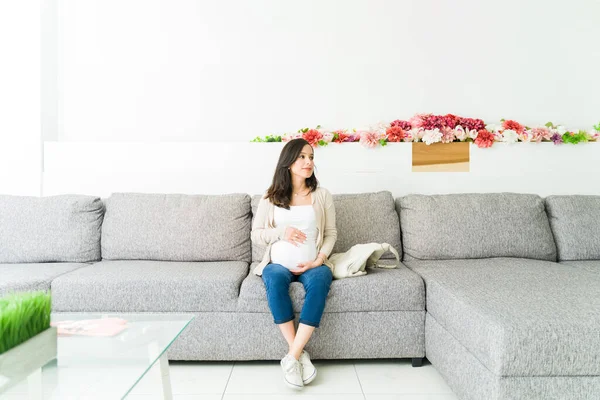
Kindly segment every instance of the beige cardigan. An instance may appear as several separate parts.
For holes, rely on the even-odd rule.
[[[274,205],[267,199],[263,197],[258,204],[256,215],[253,222],[251,236],[252,242],[260,246],[266,247],[262,260],[253,272],[257,275],[262,275],[262,271],[270,261],[270,253],[271,245],[277,241],[283,239],[287,226],[274,227]],[[323,188],[318,188],[311,195],[312,203],[315,213],[318,231],[317,244],[317,252],[324,253],[328,258],[331,253],[337,238],[337,234],[335,214],[335,210],[332,196],[329,191]],[[333,272],[333,266],[327,258],[324,262]]]

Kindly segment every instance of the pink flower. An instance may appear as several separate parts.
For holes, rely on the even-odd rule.
[[[525,131],[525,127],[517,122],[513,120],[507,120],[503,121],[502,126],[504,129],[508,129],[513,130],[519,134],[523,133]]]
[[[475,142],[475,143],[478,147],[483,148],[487,148],[492,146],[494,141],[494,134],[484,129],[482,129],[478,131],[477,139],[476,137]]]
[[[371,148],[373,148],[379,145],[379,140],[383,138],[381,134],[373,131],[364,131],[360,133],[360,142],[363,146]]]
[[[410,122],[408,121],[400,120],[396,120],[390,123],[391,127],[399,127],[406,131],[410,130],[412,127]]]
[[[388,142],[401,142],[406,136],[406,134],[403,128],[398,125],[392,125],[391,127],[387,129],[386,133]]]
[[[541,128],[535,128],[531,129],[532,141],[540,142],[543,140],[551,140],[552,136],[552,134],[548,128],[544,127],[539,127]]]
[[[416,115],[411,118],[410,118],[408,122],[410,123],[412,128],[419,128],[423,127],[424,117],[425,117],[431,114],[416,114]]]
[[[311,129],[301,135],[312,147],[317,147],[319,142],[319,141],[323,139],[323,137],[322,133],[315,129]]]
[[[460,125],[466,129],[469,130],[477,130],[477,131],[485,129],[485,125],[484,121],[480,119],[464,118],[460,118]]]
[[[294,139],[303,137],[301,133],[293,133],[291,134],[286,134],[282,136],[282,142],[287,142]]]
[[[441,129],[442,135],[441,142],[444,143],[450,143],[454,141],[455,139],[455,134],[453,129],[449,127],[445,127]]]

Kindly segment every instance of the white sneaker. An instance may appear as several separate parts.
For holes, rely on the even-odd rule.
[[[295,359],[292,355],[288,354],[281,360],[281,364],[284,374],[284,379],[287,385],[297,390],[302,389],[304,385],[302,375],[302,366],[299,361]]]
[[[310,359],[310,355],[306,351],[302,351],[298,361],[299,361],[302,366],[302,376],[303,384],[306,385],[313,381],[317,375],[317,371]]]

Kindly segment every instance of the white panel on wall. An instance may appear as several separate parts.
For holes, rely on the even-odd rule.
[[[480,149],[471,144],[471,173],[411,173],[411,143],[392,143],[385,147],[367,149],[357,143],[347,144],[334,144],[316,149],[315,158],[318,178],[322,185],[334,193],[350,193],[389,190],[395,197],[411,193],[425,193],[496,192],[504,191],[540,194],[544,196],[552,194],[600,194],[600,165],[600,143],[556,146],[552,143],[495,144],[491,149]],[[269,186],[283,143],[68,143],[46,142],[45,150],[44,195],[75,193],[106,196],[113,192],[197,193],[206,194],[233,193],[260,194]]]
[[[409,117],[416,112],[451,113],[497,122],[500,118],[514,118],[528,125],[543,124],[549,120],[574,128],[589,129],[600,117],[600,81],[596,75],[600,60],[600,24],[596,23],[600,10],[599,1],[551,2],[540,0],[516,0],[494,1],[465,0],[446,2],[434,0],[307,0],[299,2],[275,0],[127,0],[58,0],[58,17],[59,141],[246,141],[258,135],[289,132],[302,127],[320,124],[328,128],[360,128],[384,120]]]
[[[42,153],[40,104],[41,104],[40,88],[41,74],[40,60],[41,56],[41,33],[40,29],[41,13],[40,1],[0,1],[0,194],[19,195],[41,195],[41,177]]]
[[[0,1],[0,141],[16,143],[35,143],[40,144],[40,85],[41,75],[40,68],[41,49],[40,45],[41,37],[40,29],[41,9],[38,1]]]
[[[42,151],[41,144],[37,143],[18,143],[4,142],[0,141],[0,194],[31,196],[40,196],[42,191],[41,186],[41,159]]]

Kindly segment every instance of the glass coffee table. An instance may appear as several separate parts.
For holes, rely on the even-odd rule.
[[[153,371],[156,379],[161,381],[164,399],[172,399],[172,395],[167,350],[194,318],[194,315],[180,314],[61,313],[52,315],[52,322],[67,321],[77,321],[104,318],[118,318],[126,320],[125,329],[113,336],[59,336],[57,340],[57,357],[29,376],[20,386],[26,386],[28,395],[23,394],[24,398],[37,399],[124,399],[148,371]],[[16,395],[9,392],[0,395],[0,400],[6,395],[12,399]]]

